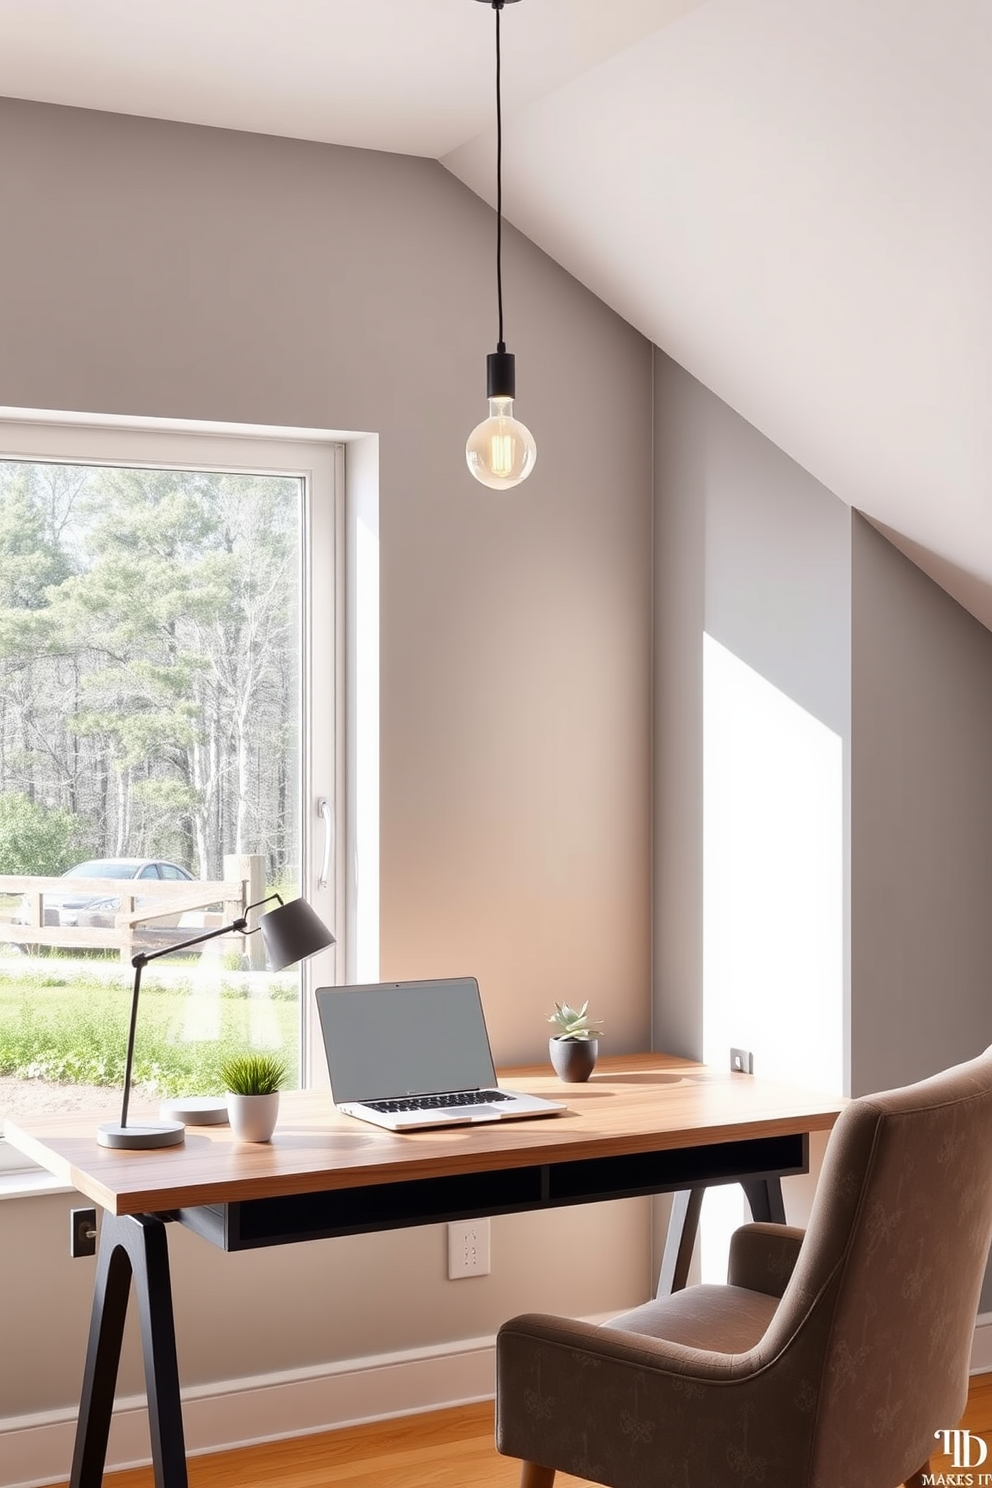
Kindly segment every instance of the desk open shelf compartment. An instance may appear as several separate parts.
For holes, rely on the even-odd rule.
[[[428,1224],[670,1192],[717,1182],[744,1182],[770,1174],[780,1175],[807,1171],[808,1138],[801,1134],[726,1143],[483,1171],[385,1184],[374,1184],[182,1209],[174,1217],[221,1249],[231,1251]]]

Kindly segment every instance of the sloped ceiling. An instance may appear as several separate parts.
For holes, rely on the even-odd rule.
[[[992,5],[980,0],[528,0],[504,8],[505,212],[514,224],[846,501],[864,510],[979,618],[992,627],[992,285]],[[435,156],[480,195],[493,199],[492,11],[471,0],[0,0],[0,94]]]

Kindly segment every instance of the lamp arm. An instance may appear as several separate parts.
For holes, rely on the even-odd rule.
[[[275,899],[281,907],[285,902],[278,892],[273,891],[272,893],[266,896],[261,900],[248,905],[245,910],[245,918],[250,913],[252,909],[258,908],[265,904],[269,903]]]
[[[209,931],[180,943],[149,952],[139,952],[131,960],[135,972],[128,1032],[120,1123],[121,1128],[126,1128],[131,1086],[137,1015],[142,971],[149,962],[169,953],[182,950],[232,931],[247,931],[247,920],[243,916],[228,925]]]
[[[181,942],[163,947],[154,951],[137,953],[132,959],[132,966],[138,969],[165,955],[175,953],[234,931],[244,933],[248,930],[245,916],[239,918],[221,927],[210,930]]]
[[[255,932],[248,927],[247,916],[252,910],[274,899],[282,906],[283,901],[277,892],[246,907],[244,914],[224,926],[210,930],[181,942],[149,952],[139,952],[131,960],[135,973],[128,1033],[120,1124],[121,1128],[126,1128],[130,1093],[138,1007],[142,970],[150,962],[168,954],[173,954],[232,932],[238,932],[246,935]]]
[[[148,952],[139,952],[132,959],[132,966],[139,969],[154,960],[166,955],[175,953],[232,932],[238,932],[244,934],[254,933],[247,925],[247,915],[254,909],[275,899],[282,905],[283,901],[279,893],[274,893],[246,907],[244,914],[231,922],[219,928],[215,928],[181,942]]]
[[[126,1050],[126,1057],[120,1123],[121,1128],[126,1127],[131,1084],[132,1068],[141,977],[144,962],[139,963],[135,958],[135,973]]]

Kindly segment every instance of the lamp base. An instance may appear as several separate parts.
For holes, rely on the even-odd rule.
[[[97,1132],[98,1144],[107,1148],[140,1150],[162,1148],[182,1144],[184,1140],[185,1130],[183,1123],[170,1121],[156,1124],[138,1124],[122,1126],[118,1123],[106,1123],[99,1126]]]

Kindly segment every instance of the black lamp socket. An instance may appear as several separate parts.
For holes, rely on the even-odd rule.
[[[505,351],[497,351],[487,355],[487,398],[515,398],[515,356]]]

